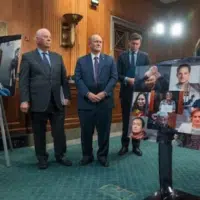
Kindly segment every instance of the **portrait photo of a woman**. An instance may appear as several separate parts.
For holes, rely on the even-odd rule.
[[[165,94],[165,98],[160,102],[159,109],[161,111],[165,111],[169,113],[176,112],[176,103],[173,99],[173,95],[172,92],[168,92]]]
[[[196,135],[200,135],[200,109],[195,109],[195,110],[191,112],[190,121],[192,122],[186,123],[182,123],[178,129],[178,132],[191,134]]]
[[[132,115],[138,117],[147,116],[148,112],[148,93],[140,92],[142,93],[134,93],[133,98],[133,104],[132,111]]]

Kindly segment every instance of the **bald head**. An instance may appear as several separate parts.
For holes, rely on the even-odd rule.
[[[102,40],[101,36],[97,34],[93,34],[89,39],[89,46],[90,48],[92,53],[97,54],[101,52],[102,48]]]
[[[51,42],[51,34],[49,30],[44,28],[40,29],[36,32],[36,43],[39,48],[44,51],[46,51],[50,48]]]
[[[97,39],[97,38],[102,40],[101,36],[97,34],[94,34],[89,37],[89,42],[93,41],[93,40]]]

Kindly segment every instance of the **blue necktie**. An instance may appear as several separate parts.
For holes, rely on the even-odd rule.
[[[96,84],[98,81],[98,73],[99,63],[98,59],[100,59],[98,57],[94,57],[94,77]]]
[[[137,66],[136,65],[135,54],[136,56],[135,52],[132,52],[131,66],[133,67]]]
[[[48,54],[44,52],[42,53],[43,55],[43,60],[44,64],[50,68],[51,68],[50,64],[46,56]]]
[[[135,52],[132,52],[131,66],[131,69],[132,73],[131,71],[132,77],[132,78],[135,77],[136,64],[135,55],[136,55]]]

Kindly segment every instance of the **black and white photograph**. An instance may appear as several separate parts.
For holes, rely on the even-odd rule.
[[[21,35],[15,35],[13,36],[4,36],[0,37],[0,96],[13,96],[15,92],[15,88],[17,73],[19,58],[21,46]]]

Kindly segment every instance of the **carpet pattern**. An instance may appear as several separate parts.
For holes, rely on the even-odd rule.
[[[143,152],[143,157],[138,157],[130,152],[125,157],[119,157],[117,153],[120,147],[120,137],[113,137],[110,142],[110,152],[109,156],[110,164],[110,168],[104,168],[96,161],[87,166],[79,166],[78,163],[81,157],[81,148],[80,144],[72,145],[68,146],[68,156],[73,162],[73,167],[68,167],[60,166],[55,162],[53,154],[53,149],[50,149],[49,168],[42,171],[37,169],[36,165],[36,161],[33,148],[26,148],[16,149],[11,154],[12,167],[8,168],[5,165],[3,152],[0,152],[0,199],[3,200],[63,200],[141,200],[159,189],[158,176],[158,146],[155,142],[143,141],[141,148]],[[200,196],[200,151],[178,148],[173,149],[173,162],[174,188]],[[94,154],[97,150],[97,143],[95,140],[94,145]]]

